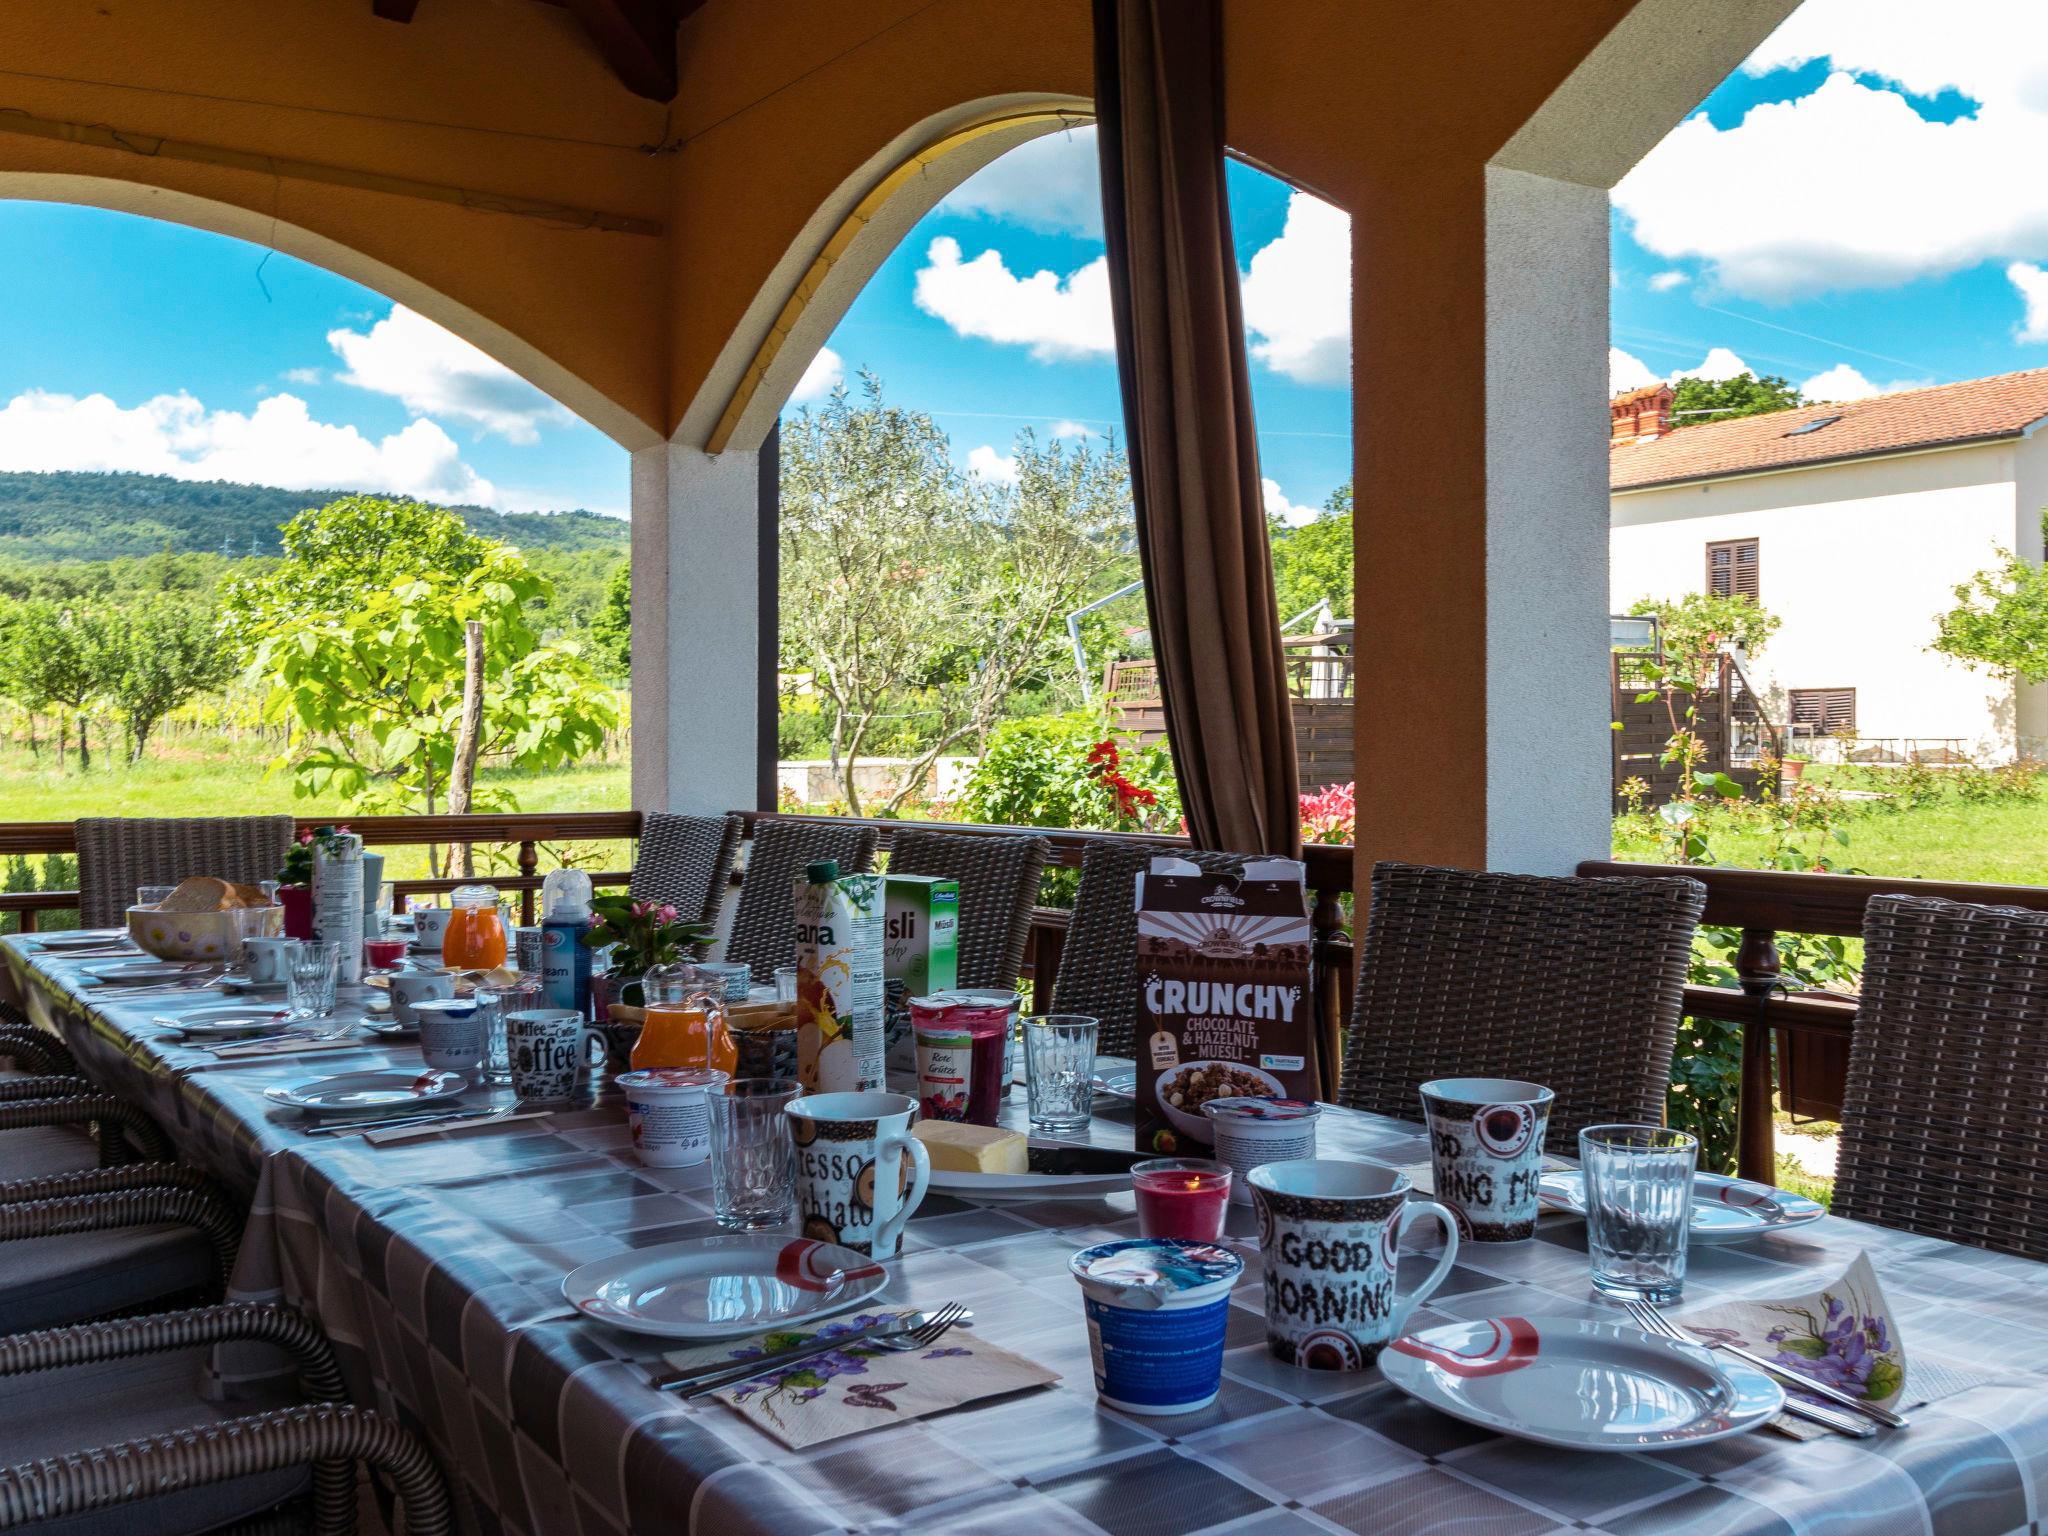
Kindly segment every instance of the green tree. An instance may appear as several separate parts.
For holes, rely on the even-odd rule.
[[[1113,830],[1178,831],[1181,814],[1172,762],[1163,743],[1139,748],[1118,738],[1100,715],[1086,710],[1004,721],[993,728],[963,790],[960,807],[970,820],[989,824]],[[1128,788],[1150,793],[1152,800],[1139,805],[1117,795],[1115,781],[1120,776]],[[1106,763],[1100,749],[1106,742],[1117,747],[1115,760]]]
[[[107,626],[106,689],[109,701],[125,722],[129,762],[140,761],[151,733],[165,716],[195,696],[225,687],[236,671],[233,650],[219,633],[213,608],[181,597],[157,596],[116,616]]]
[[[510,547],[468,532],[451,510],[371,497],[348,497],[298,516],[282,531],[286,557],[260,576],[233,583],[223,593],[223,627],[249,651],[251,676],[267,685],[266,718],[291,725],[292,743],[274,766],[291,770],[300,797],[335,791],[369,812],[437,814],[465,784],[456,754],[465,697],[465,631],[472,620],[481,626],[483,673],[477,753],[523,769],[548,770],[596,749],[617,719],[617,697],[595,679],[573,646],[542,642],[529,611],[548,597],[548,584]],[[469,808],[506,810],[516,803],[508,790],[481,788]]]
[[[1674,600],[1642,598],[1628,609],[1632,616],[1656,616],[1660,621],[1667,667],[1694,689],[1704,687],[1712,659],[1724,645],[1738,645],[1752,655],[1761,651],[1783,621],[1745,595],[1722,595],[1693,592]]]
[[[2048,681],[2048,568],[2000,550],[2000,565],[1979,572],[1953,590],[1957,606],[1936,617],[1936,636],[1931,648],[1968,664],[2029,683]]]
[[[118,636],[109,620],[81,610],[73,610],[39,598],[17,605],[7,629],[8,661],[14,695],[31,712],[60,706],[71,711],[77,722],[81,771],[90,771],[89,713],[101,703],[122,666]]]
[[[617,678],[630,678],[631,671],[631,558],[618,564],[606,585],[602,602],[592,617],[590,627],[593,646],[599,661]]]
[[[1727,379],[1709,380],[1693,377],[1680,378],[1674,386],[1673,425],[1679,428],[1738,417],[1770,413],[1796,408],[1806,403],[1798,389],[1781,376],[1743,373]]]
[[[1283,623],[1327,598],[1336,617],[1349,617],[1353,612],[1354,580],[1352,489],[1348,482],[1332,493],[1317,520],[1291,529],[1275,518],[1269,525],[1279,614]]]
[[[903,721],[914,726],[909,764],[881,809],[892,812],[920,788],[931,764],[946,751],[989,730],[1015,690],[1055,672],[1059,624],[1119,552],[1129,521],[1127,468],[1121,455],[1055,441],[1041,448],[1029,431],[1017,437],[1015,480],[996,484],[957,469],[948,440],[928,415],[886,405],[878,379],[864,374],[858,404],[841,387],[826,403],[785,421],[782,440],[781,645],[783,670],[808,676],[830,715],[830,748],[849,813],[861,812],[857,767]]]

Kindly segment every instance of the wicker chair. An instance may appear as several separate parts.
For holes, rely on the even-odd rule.
[[[79,1077],[79,1066],[68,1046],[57,1036],[25,1022],[20,1024],[0,1020],[0,1056],[12,1060],[17,1073]]]
[[[1662,1123],[1691,941],[1706,898],[1705,887],[1692,879],[1534,877],[1382,863],[1372,873],[1369,914],[1338,1097],[1347,1106],[1408,1120],[1420,1118],[1419,1084],[1436,1077],[1507,1077],[1537,1082],[1556,1092],[1546,1140],[1553,1150],[1574,1155],[1579,1130],[1600,1122]]]
[[[734,922],[724,953],[725,961],[750,965],[756,984],[772,983],[775,969],[794,963],[793,883],[809,863],[835,859],[843,873],[861,873],[871,870],[878,837],[873,827],[841,823],[763,819],[756,822]]]
[[[252,885],[276,877],[296,834],[291,816],[161,819],[137,818],[82,818],[73,823],[79,866],[81,926],[87,930],[122,926],[138,885],[173,884],[192,875],[210,875]]]
[[[743,831],[743,821],[738,815],[706,816],[648,812],[644,817],[629,889],[632,899],[672,903],[685,918],[715,928]],[[693,949],[700,958],[709,948],[709,940]]]
[[[1014,989],[1024,961],[1042,871],[1052,852],[1048,839],[1033,835],[988,836],[904,829],[891,842],[888,870],[892,873],[950,878],[959,885],[958,984],[965,989]]]
[[[1886,894],[1869,900],[1864,916],[1865,966],[1849,1065],[1832,1209],[1836,1214],[1992,1250],[2048,1261],[2048,913]]]
[[[453,1529],[448,1493],[439,1473],[417,1439],[391,1420],[343,1404],[344,1386],[330,1347],[315,1326],[289,1307],[222,1306],[0,1338],[0,1378],[36,1376],[39,1390],[0,1394],[0,1441],[17,1463],[0,1469],[0,1531],[59,1521],[66,1536],[133,1536],[137,1530],[237,1530],[309,1529],[317,1536],[349,1536],[357,1529],[355,1462],[369,1462],[397,1492],[407,1536],[445,1536]],[[244,1341],[270,1344],[298,1356],[305,1403],[225,1420],[193,1390],[201,1355],[213,1345]],[[272,1525],[272,1513],[310,1490],[310,1525]]]
[[[1245,863],[1241,856],[1178,847],[1092,840],[1084,848],[1080,879],[1049,1008],[1042,1011],[1090,1015],[1099,1019],[1098,1050],[1109,1055],[1133,1055],[1138,999],[1135,881],[1157,855],[1170,854],[1191,860],[1207,873],[1233,873]]]

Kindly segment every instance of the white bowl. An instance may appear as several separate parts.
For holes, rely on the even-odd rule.
[[[134,942],[148,954],[167,961],[217,961],[228,964],[237,958],[243,938],[260,935],[273,936],[281,931],[282,909],[275,906],[192,913],[164,912],[146,905],[127,908],[128,931]]]
[[[1160,1075],[1156,1087],[1159,1107],[1170,1123],[1183,1135],[1207,1145],[1213,1145],[1214,1133],[1205,1115],[1198,1109],[1193,1114],[1168,1103],[1168,1095],[1181,1075],[1201,1067],[1219,1065],[1231,1067],[1267,1085],[1271,1097],[1287,1097],[1287,1090],[1276,1077],[1246,1063],[1198,1060],[1184,1062]],[[1229,1096],[1258,1096],[1235,1093]]]

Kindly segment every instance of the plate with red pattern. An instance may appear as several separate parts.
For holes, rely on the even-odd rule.
[[[1721,1244],[1738,1242],[1811,1224],[1827,1214],[1826,1207],[1799,1193],[1714,1173],[1695,1173],[1689,1230],[1690,1241],[1699,1244]],[[1541,1178],[1539,1195],[1544,1207],[1585,1214],[1585,1175],[1579,1168],[1547,1170]]]
[[[686,1240],[633,1251],[585,1264],[563,1278],[563,1296],[583,1316],[630,1332],[670,1338],[707,1341],[746,1337],[780,1326],[800,1325],[841,1312],[874,1295],[888,1281],[884,1267],[870,1258],[834,1244],[776,1234],[750,1234]]]
[[[1571,1316],[1491,1318],[1442,1326],[1396,1338],[1379,1356],[1380,1371],[1394,1387],[1451,1416],[1514,1437],[1574,1450],[1636,1452],[1678,1448],[1746,1432],[1773,1418],[1784,1407],[1784,1390],[1765,1373],[1702,1347],[1663,1339],[1627,1324]]]

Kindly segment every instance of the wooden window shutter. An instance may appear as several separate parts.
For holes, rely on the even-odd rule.
[[[1706,564],[1707,592],[1717,596],[1743,596],[1760,605],[1760,541],[1753,539],[1710,542],[1706,548]]]
[[[1790,689],[1788,696],[1790,719],[1796,735],[1821,736],[1856,731],[1856,690],[1852,688]]]

